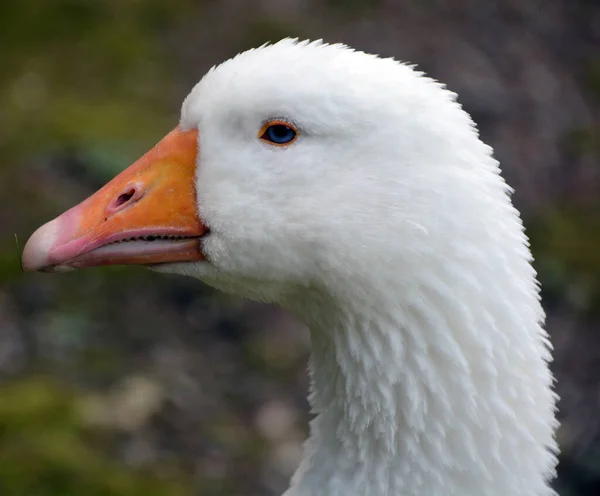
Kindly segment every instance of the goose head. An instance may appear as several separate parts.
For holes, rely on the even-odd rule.
[[[25,269],[51,271],[110,264],[147,264],[156,269],[195,276],[232,291],[271,301],[295,288],[324,285],[328,278],[352,276],[348,271],[371,277],[385,276],[391,269],[407,278],[414,265],[450,243],[466,245],[488,221],[479,204],[493,202],[505,189],[484,146],[478,140],[468,117],[454,101],[454,95],[410,67],[343,47],[287,41],[243,53],[211,70],[194,88],[183,104],[179,125],[146,155],[86,201],[39,229],[25,247],[23,258]]]
[[[179,125],[143,157],[91,197],[34,232],[23,251],[23,265],[28,270],[59,271],[106,264],[146,264],[155,270],[190,275],[224,291],[285,306],[309,324],[313,344],[311,405],[317,414],[300,468],[288,495],[316,494],[546,496],[553,494],[548,483],[555,467],[554,404],[547,343],[535,274],[522,225],[489,147],[479,140],[475,127],[449,90],[407,65],[352,50],[344,46],[286,40],[243,53],[209,71],[184,100]]]

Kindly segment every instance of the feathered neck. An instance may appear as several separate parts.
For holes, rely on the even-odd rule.
[[[547,484],[554,472],[554,398],[546,362],[549,358],[545,334],[539,325],[540,311],[532,274],[531,287],[521,279],[494,277],[494,271],[473,261],[464,267],[441,265],[435,269],[436,277],[423,278],[421,283],[407,287],[360,287],[360,293],[343,301],[317,293],[292,309],[310,326],[313,351],[310,364],[312,387],[310,401],[314,417],[302,462],[285,496],[429,495],[460,496],[548,496],[554,493]],[[522,274],[524,266],[518,258],[507,263]]]

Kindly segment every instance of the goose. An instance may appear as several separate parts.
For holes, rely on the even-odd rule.
[[[534,268],[523,225],[490,147],[482,142],[471,119],[447,88],[409,65],[351,49],[345,45],[286,39],[241,53],[208,71],[183,102],[179,123],[155,147],[86,200],[38,229],[28,240],[21,259],[25,270],[56,272],[110,264],[143,264],[157,271],[188,275],[229,293],[282,306],[309,326],[311,342],[309,400],[313,416],[302,460],[284,496],[551,496],[557,458],[555,396],[549,365],[551,354]]]

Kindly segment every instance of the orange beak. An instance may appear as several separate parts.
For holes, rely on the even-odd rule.
[[[198,136],[197,130],[185,131],[176,128],[146,154],[89,198],[38,229],[27,242],[23,252],[23,269],[28,270],[59,271],[83,267],[119,264],[155,264],[203,260],[200,237],[208,231],[197,215],[196,204],[195,176]]]

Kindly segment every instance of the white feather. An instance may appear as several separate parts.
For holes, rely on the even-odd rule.
[[[544,318],[526,236],[490,148],[480,141],[473,123],[448,90],[405,64],[351,50],[345,46],[287,40],[243,53],[211,70],[192,91],[182,107],[181,127],[200,129],[197,180],[198,213],[212,230],[204,245],[209,263],[171,265],[167,270],[195,276],[218,288],[255,299],[276,302],[290,310],[310,326],[312,343],[310,401],[315,415],[303,460],[285,496],[550,496],[556,461],[555,410],[548,339],[542,325]],[[257,138],[260,127],[272,118],[285,118],[299,128],[299,139],[289,147],[274,147]]]

